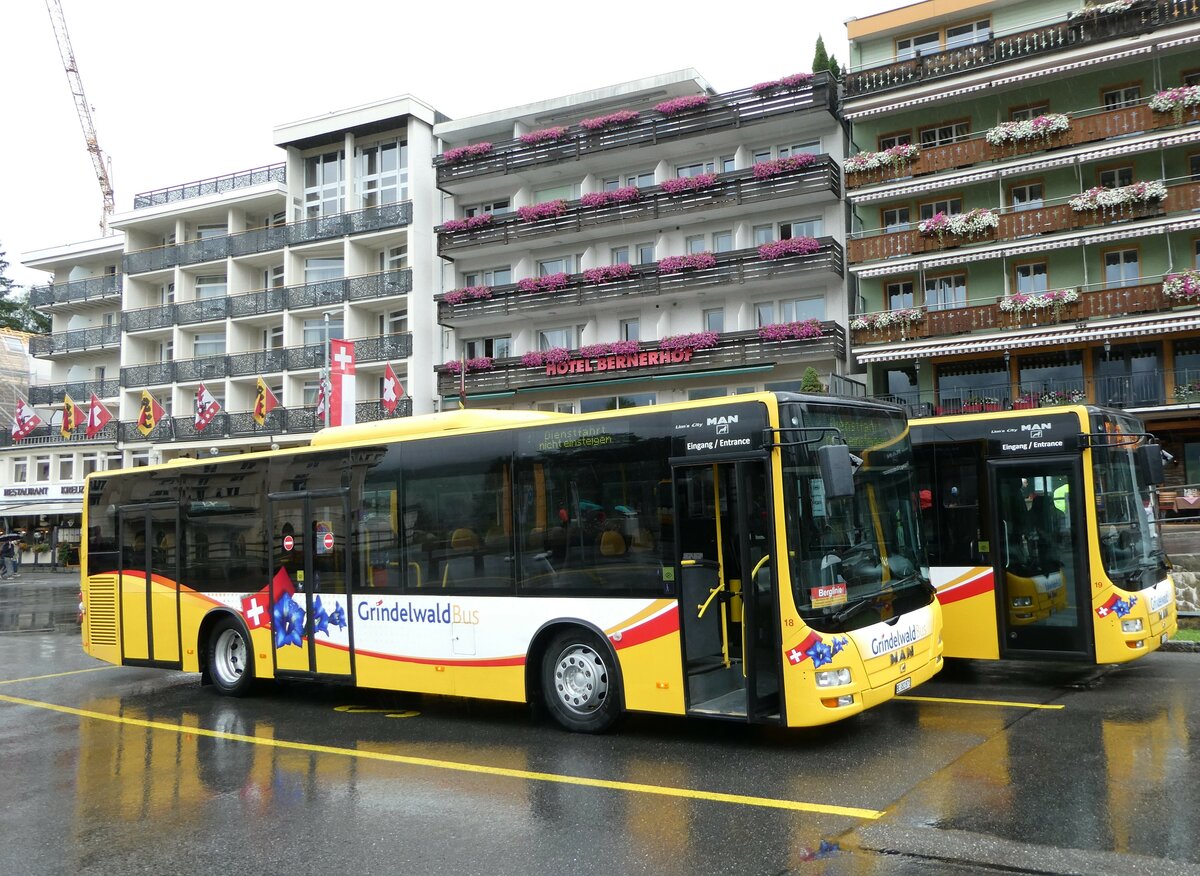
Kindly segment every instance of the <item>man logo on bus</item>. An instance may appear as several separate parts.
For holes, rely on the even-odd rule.
[[[729,415],[725,416],[711,417],[707,418],[706,425],[726,426],[726,432],[728,424],[736,424],[739,420],[739,415]]]

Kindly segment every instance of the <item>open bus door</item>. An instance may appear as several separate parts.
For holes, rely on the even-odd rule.
[[[772,722],[781,721],[775,588],[770,535],[773,531],[765,464],[760,459],[679,466],[674,469],[674,518],[678,568],[683,655],[687,682],[687,707],[688,713]]]
[[[1084,488],[1080,460],[1076,458],[989,460],[988,467],[993,509],[993,551],[1001,647],[1008,656],[1066,655],[1085,656],[1091,652],[1090,591],[1086,552],[1087,538],[1083,504]]]

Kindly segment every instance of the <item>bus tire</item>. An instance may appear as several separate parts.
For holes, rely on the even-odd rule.
[[[226,696],[241,697],[250,694],[254,684],[254,656],[249,636],[242,624],[236,618],[226,617],[216,622],[212,630],[207,649],[209,678],[219,693]]]
[[[542,669],[542,685],[546,706],[560,725],[573,732],[598,733],[609,729],[620,716],[618,681],[614,663],[607,647],[592,634],[580,629],[572,629],[559,634],[552,639],[544,653]]]

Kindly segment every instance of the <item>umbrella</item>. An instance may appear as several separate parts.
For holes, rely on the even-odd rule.
[[[9,541],[20,541],[23,537],[23,535],[19,533],[8,533],[10,534],[0,535],[0,542]]]

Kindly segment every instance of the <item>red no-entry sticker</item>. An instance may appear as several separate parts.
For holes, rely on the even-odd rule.
[[[282,545],[285,551],[292,551],[294,547],[294,539],[292,535],[288,535],[283,537]]]
[[[331,550],[334,546],[334,536],[332,532],[328,532],[324,535],[323,542],[324,548],[327,550]]]

